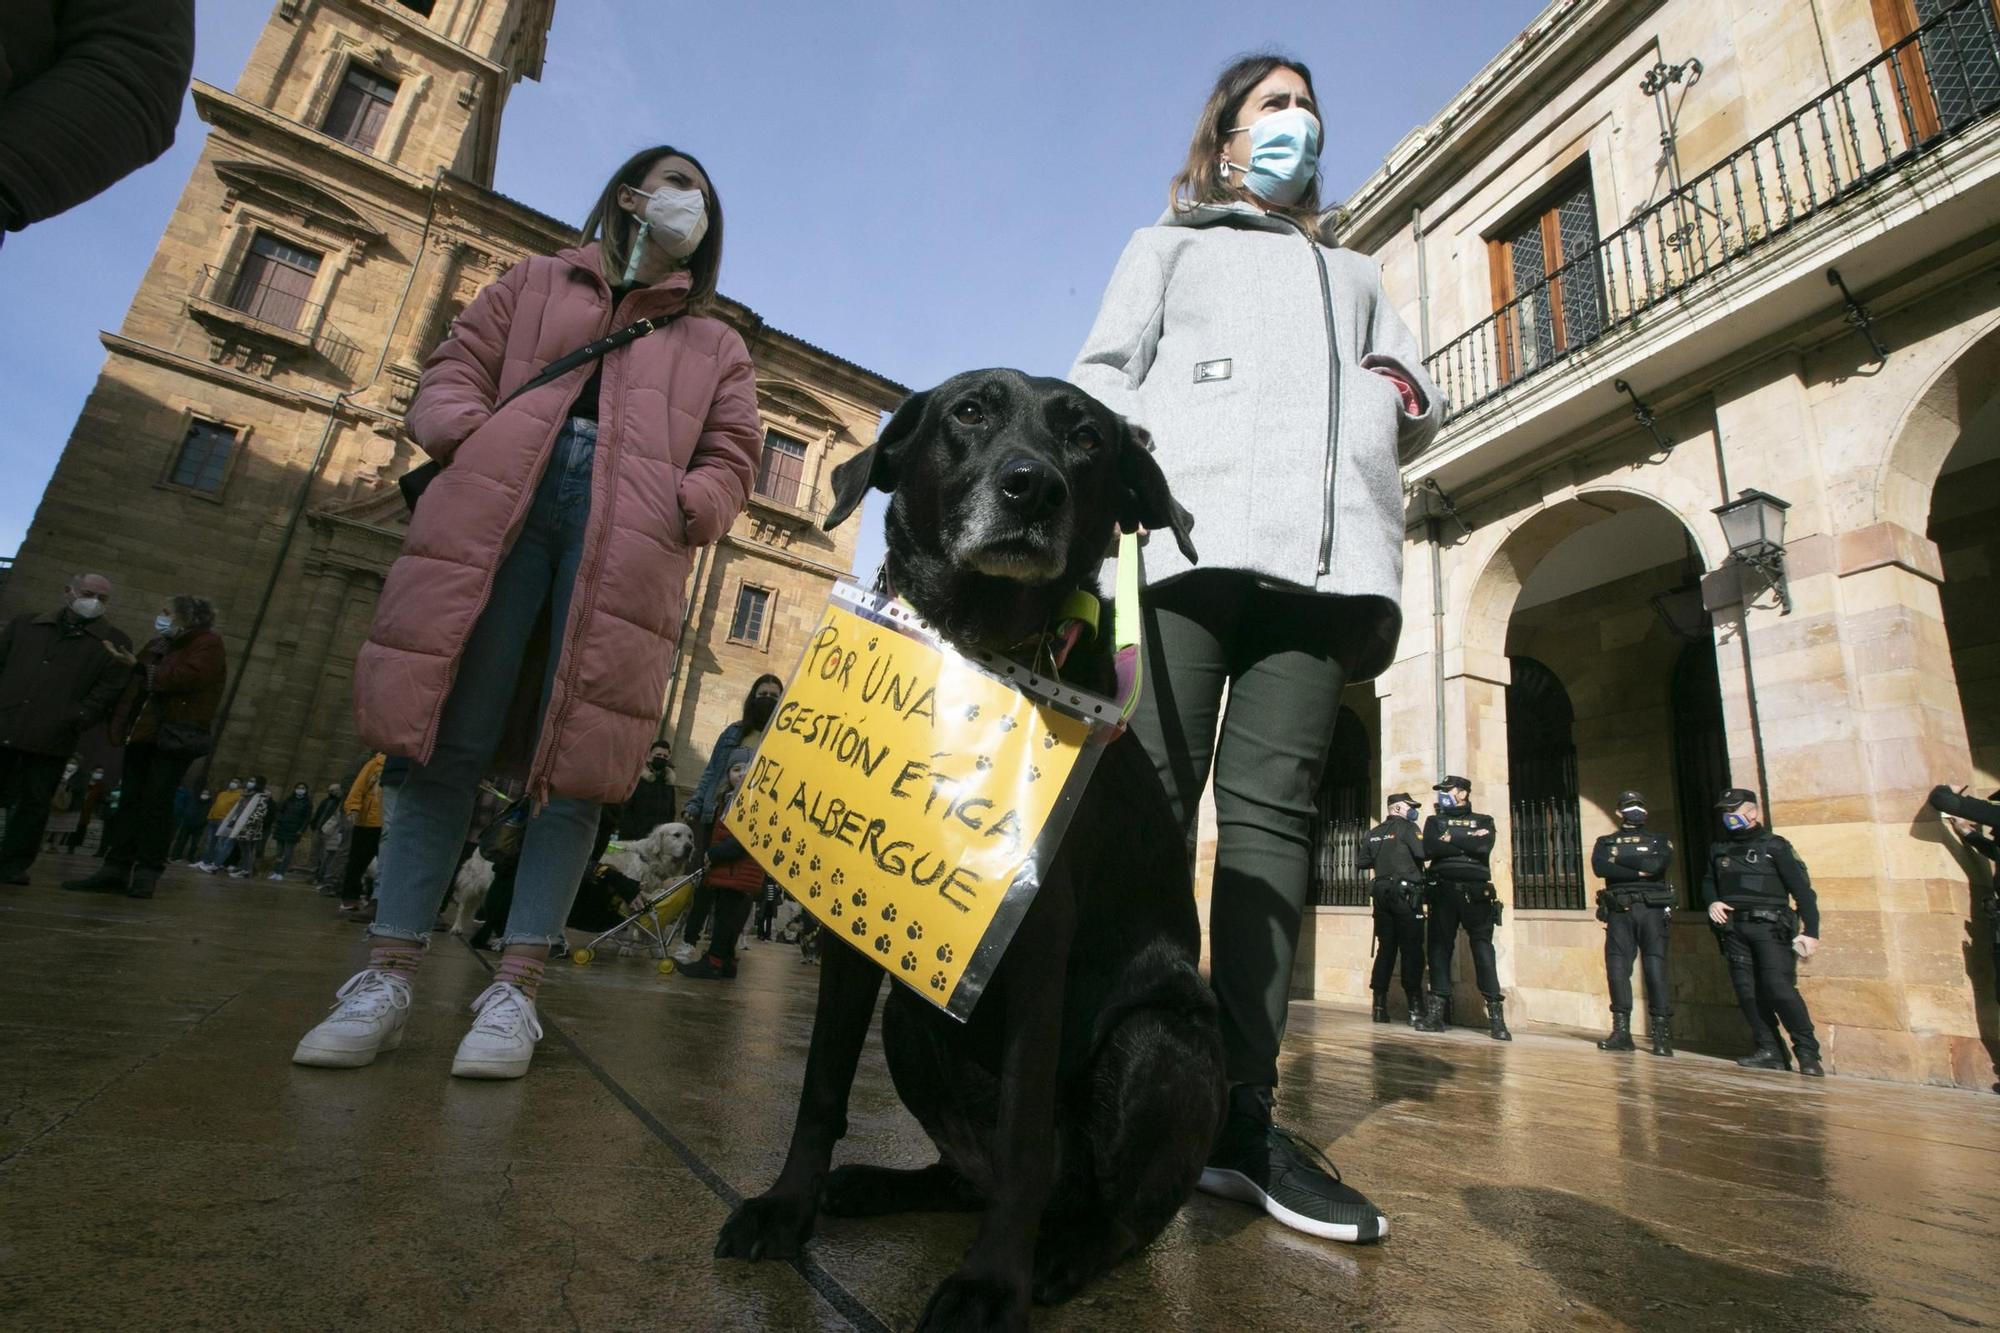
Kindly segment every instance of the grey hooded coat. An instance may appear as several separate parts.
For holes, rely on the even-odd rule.
[[[1389,303],[1374,261],[1310,237],[1290,221],[1241,203],[1173,211],[1133,235],[1116,267],[1094,325],[1068,379],[1147,430],[1175,495],[1195,517],[1194,537],[1203,567],[1246,571],[1269,583],[1312,593],[1366,598],[1353,680],[1367,679],[1388,665],[1398,636],[1404,506],[1399,467],[1430,443],[1440,424],[1439,396],[1423,370],[1417,341]],[[1159,584],[1191,569],[1170,542],[1147,545],[1148,577]],[[1392,370],[1416,389],[1423,412],[1411,416],[1393,384],[1370,367]]]

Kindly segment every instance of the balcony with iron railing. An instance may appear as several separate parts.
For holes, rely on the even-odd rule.
[[[308,300],[254,270],[228,269],[213,265],[200,268],[187,300],[189,313],[207,326],[246,336],[272,352],[300,356],[316,351],[345,378],[353,378],[361,358],[360,346],[326,321],[323,305]]]
[[[750,504],[802,525],[818,524],[831,508],[831,496],[816,487],[808,487],[797,481],[779,477],[759,478],[749,497]]]
[[[1868,193],[2000,112],[2000,32],[1990,0],[1962,0],[1663,198],[1439,349],[1424,363],[1446,401],[1446,422],[1470,417],[1533,380],[1641,329],[1795,232]]]

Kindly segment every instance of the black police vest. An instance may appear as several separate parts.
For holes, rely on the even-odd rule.
[[[1733,907],[1783,909],[1789,907],[1789,894],[1778,872],[1768,841],[1762,837],[1734,840],[1716,844],[1712,852],[1719,900]]]
[[[1376,881],[1421,880],[1421,866],[1405,844],[1403,830],[1415,831],[1408,821],[1400,818],[1393,818],[1369,830],[1363,837],[1370,847],[1373,875]]]
[[[1494,817],[1462,808],[1448,815],[1441,813],[1432,815],[1426,825],[1425,848],[1430,860],[1430,869],[1438,879],[1454,882],[1472,883],[1487,882],[1491,877],[1488,863],[1492,844],[1488,842],[1484,853],[1473,851],[1470,846],[1454,841],[1433,843],[1429,835],[1432,824],[1458,838],[1481,831],[1494,832]]]

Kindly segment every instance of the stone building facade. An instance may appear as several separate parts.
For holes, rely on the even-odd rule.
[[[2000,636],[1993,613],[2000,516],[2000,33],[1991,0],[1557,0],[1431,122],[1409,135],[1348,203],[1343,243],[1376,258],[1450,405],[1438,444],[1406,469],[1405,627],[1394,666],[1349,696],[1322,803],[1320,897],[1294,980],[1300,995],[1365,1000],[1370,928],[1349,853],[1356,821],[1380,819],[1380,795],[1462,772],[1503,831],[1493,864],[1508,911],[1497,946],[1511,1017],[1574,1029],[1602,1028],[1608,1001],[1587,856],[1621,788],[1639,787],[1683,850],[1674,878],[1691,895],[1719,787],[1751,787],[1811,867],[1824,912],[1824,948],[1800,973],[1832,1070],[1985,1089],[1995,1082],[1995,998],[1986,868],[1954,846],[1924,801],[1934,782],[2000,786]],[[1705,918],[1690,909],[1674,922],[1675,1027],[1695,1047],[1737,1054],[1747,1039]],[[1730,552],[1714,510],[1750,488],[1785,501],[1784,600]]]
[[[115,619],[137,632],[168,595],[191,590],[217,601],[235,684],[212,773],[325,784],[361,758],[350,711],[351,666],[404,529],[405,509],[393,479],[423,458],[401,427],[424,358],[479,289],[521,258],[573,244],[576,231],[491,189],[503,105],[517,80],[539,77],[554,0],[279,0],[234,91],[197,83],[192,94],[209,131],[200,159],[121,328],[102,337],[107,355],[0,597],[7,615],[51,602],[72,570],[103,570],[120,588]],[[687,785],[751,679],[770,662],[787,671],[804,646],[801,622],[853,560],[854,527],[820,533],[829,469],[871,441],[881,412],[902,398],[900,386],[768,325],[752,310],[725,300],[719,313],[744,335],[755,362],[767,430],[766,460],[749,511],[697,565],[674,694],[661,703]]]

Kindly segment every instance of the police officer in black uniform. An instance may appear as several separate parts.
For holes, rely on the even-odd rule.
[[[1360,867],[1373,870],[1374,936],[1376,955],[1371,979],[1373,1022],[1388,1023],[1387,993],[1398,956],[1402,966],[1402,979],[1412,1027],[1423,1017],[1424,924],[1423,846],[1414,820],[1419,804],[1411,794],[1400,792],[1389,796],[1386,820],[1365,833],[1357,855]]]
[[[1451,774],[1436,784],[1437,810],[1423,825],[1423,850],[1426,862],[1431,993],[1419,1031],[1442,1031],[1449,1016],[1453,957],[1457,933],[1462,924],[1473,956],[1476,979],[1487,1006],[1490,1036],[1497,1041],[1512,1041],[1504,1017],[1504,999],[1499,988],[1493,938],[1503,912],[1488,867],[1497,834],[1493,817],[1472,811],[1469,779]]]
[[[1995,962],[1996,971],[2000,971],[2000,837],[2000,791],[1996,791],[1984,802],[1963,792],[1941,785],[1933,789],[1929,799],[1930,805],[1941,812],[1947,825],[1969,849],[1988,859],[1994,866],[1986,900],[1989,942]]]
[[[1592,871],[1606,883],[1597,896],[1597,918],[1606,925],[1605,960],[1611,1000],[1612,1030],[1597,1046],[1604,1051],[1632,1051],[1631,1018],[1633,1003],[1631,977],[1635,955],[1643,957],[1643,976],[1649,1012],[1650,1052],[1672,1057],[1668,957],[1674,891],[1664,880],[1674,852],[1669,838],[1644,828],[1649,814],[1642,794],[1627,790],[1618,796],[1619,830],[1597,838],[1592,855]]]
[[[1819,911],[1807,869],[1786,839],[1764,828],[1754,792],[1731,788],[1717,802],[1727,836],[1712,846],[1701,898],[1716,929],[1740,1005],[1758,1048],[1735,1063],[1746,1068],[1791,1069],[1775,1025],[1778,1020],[1790,1034],[1801,1075],[1824,1076],[1810,1015],[1795,983],[1798,958],[1810,958],[1819,946]]]

